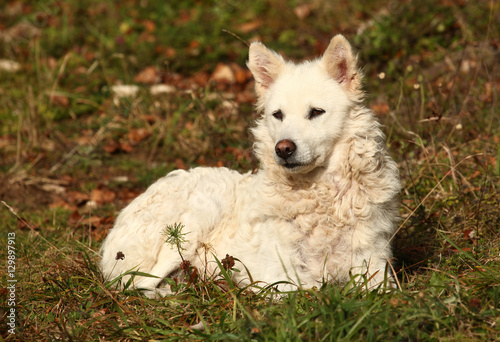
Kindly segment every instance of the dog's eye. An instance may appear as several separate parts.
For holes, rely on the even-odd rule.
[[[282,121],[283,119],[283,114],[281,110],[276,110],[278,111],[273,112],[272,116],[273,114],[273,118],[274,117],[279,120]]]
[[[325,110],[317,108],[311,108],[309,114],[309,119],[312,119],[325,113]]]

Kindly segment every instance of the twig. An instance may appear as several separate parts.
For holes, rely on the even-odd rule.
[[[224,29],[222,29],[222,31],[229,34],[238,40],[242,42],[248,47],[251,45],[245,40],[240,37],[236,34],[228,30]]]
[[[393,277],[396,282],[397,286],[399,290],[403,290],[402,289],[401,285],[396,275],[397,274],[393,266],[392,267],[392,263],[388,261],[389,266],[391,269],[393,276]]]
[[[69,60],[72,55],[72,53],[70,52],[65,55],[62,63],[55,80],[52,86],[49,97],[49,101],[52,102],[53,97],[57,88],[59,82],[65,70]]]

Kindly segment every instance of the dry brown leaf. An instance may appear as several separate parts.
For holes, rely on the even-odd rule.
[[[49,204],[49,208],[51,209],[60,208],[68,210],[75,210],[78,208],[74,205],[72,205],[63,200],[59,198],[58,199],[53,202],[54,203]]]
[[[116,198],[116,194],[115,192],[105,188],[99,189],[100,188],[96,188],[91,191],[90,199],[98,204],[110,203],[111,202]]]
[[[13,145],[15,140],[9,136],[5,135],[4,136],[0,136],[0,149],[4,148],[10,145]]]
[[[116,152],[120,149],[120,146],[116,141],[112,140],[108,142],[109,143],[102,148],[108,153],[112,154]]]
[[[218,63],[214,71],[211,76],[211,80],[216,81],[214,82],[229,83],[234,83],[236,79],[236,78],[235,74],[230,66],[226,64],[222,63]]]
[[[120,149],[125,152],[130,153],[133,151],[133,148],[129,142],[120,142]]]
[[[174,48],[170,47],[166,47],[164,51],[164,55],[168,58],[170,58],[175,57],[176,53],[176,50]]]
[[[143,128],[139,128],[135,129],[135,128],[129,131],[128,135],[128,139],[131,145],[134,146],[138,144],[142,141],[150,136],[151,134],[147,129]]]
[[[485,89],[483,94],[481,96],[481,101],[486,102],[492,102],[493,99],[492,86],[491,82],[487,82],[485,85]]]
[[[190,54],[195,56],[199,54],[200,52],[200,46],[201,46],[200,42],[196,40],[191,40],[193,41],[190,41],[188,48]]]
[[[191,81],[195,83],[199,86],[202,87],[206,87],[207,83],[208,84],[210,77],[210,76],[208,73],[201,71],[197,72],[196,72],[191,79]]]
[[[110,309],[105,308],[103,309],[101,309],[97,311],[92,314],[92,318],[95,319],[95,318],[103,316],[107,314],[109,310]]]
[[[294,13],[297,17],[298,19],[302,20],[309,16],[311,13],[311,4],[303,4],[294,8]]]
[[[100,227],[102,222],[103,218],[96,216],[90,216],[92,217],[83,218],[79,221],[79,225],[82,226],[88,226],[97,228]]]
[[[63,95],[58,94],[54,94],[50,96],[50,103],[55,105],[67,108],[69,107],[69,101],[68,97]]]
[[[183,160],[179,159],[176,159],[175,162],[176,169],[181,169],[186,170],[187,168],[187,167]]]
[[[71,225],[75,225],[79,224],[82,219],[82,215],[76,210],[74,210],[71,214],[69,218],[69,222],[67,222]]]
[[[82,205],[88,201],[90,200],[90,196],[88,194],[78,191],[70,191],[66,193],[66,199],[67,199],[69,203],[74,204],[78,206]]]
[[[244,33],[248,33],[256,30],[260,28],[263,24],[263,23],[262,19],[257,19],[255,20],[241,24],[238,28],[239,30],[240,31]]]
[[[148,115],[143,115],[142,118],[144,120],[150,124],[152,124],[156,122],[159,118],[156,116],[152,114],[146,114]]]
[[[139,72],[134,78],[134,82],[146,84],[150,84],[150,85],[158,83],[161,81],[161,77],[159,72],[155,67],[151,66],[144,68],[141,72]]]
[[[155,23],[151,20],[145,20],[144,19],[143,24],[147,32],[153,33],[155,31],[156,27]]]
[[[375,103],[371,105],[371,109],[378,115],[386,115],[389,111],[389,104],[386,102],[378,102],[380,103]]]
[[[247,70],[241,67],[239,64],[235,63],[231,63],[231,65],[230,66],[233,72],[235,80],[236,83],[240,84],[244,84],[249,79],[252,77],[251,73]]]

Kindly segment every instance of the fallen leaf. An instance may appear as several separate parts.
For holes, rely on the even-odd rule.
[[[152,124],[156,122],[159,118],[156,116],[152,114],[145,114],[147,115],[143,115],[141,118],[147,122],[147,123]]]
[[[189,45],[188,50],[191,55],[195,56],[199,55],[200,51],[200,45],[201,45],[199,41],[193,40],[189,43]]]
[[[302,4],[304,5],[300,5],[294,8],[294,13],[297,17],[298,19],[302,20],[309,16],[311,13],[311,4]]]
[[[208,164],[206,160],[205,156],[201,155],[196,161],[197,164],[205,166],[208,166]]]
[[[133,148],[130,143],[126,142],[120,142],[120,149],[125,152],[129,153],[133,151]]]
[[[50,98],[50,103],[55,105],[67,108],[69,107],[69,100],[67,96],[56,94],[58,95],[51,95]]]
[[[68,191],[65,196],[69,203],[74,204],[78,206],[80,206],[84,204],[88,201],[90,200],[90,196],[88,194],[78,191]]]
[[[48,58],[47,59],[47,66],[48,66],[50,70],[55,70],[55,69],[57,66],[57,59],[53,58],[55,57],[50,57]]]
[[[180,25],[188,22],[192,20],[191,19],[195,9],[194,8],[190,11],[183,9],[180,12],[178,16],[177,22],[176,24]]]
[[[137,145],[142,141],[150,136],[151,134],[149,131],[144,128],[140,128],[136,129],[131,129],[128,134],[128,138],[130,143],[132,146]]]
[[[236,94],[236,99],[235,97],[236,102],[240,103],[254,103],[256,99],[255,97],[255,93],[253,90],[245,89],[244,91],[238,92]]]
[[[467,229],[463,230],[464,239],[469,240],[473,240],[475,236],[475,231],[470,229]]]
[[[74,210],[71,214],[69,218],[69,224],[71,225],[75,225],[79,224],[79,223],[82,219],[82,215],[76,210]]]
[[[185,170],[187,169],[187,167],[183,160],[179,159],[176,159],[175,162],[176,169],[180,169]]]
[[[235,74],[231,68],[231,67],[226,64],[220,63],[218,63],[214,71],[211,76],[211,80],[216,81],[214,82],[230,83],[234,83],[236,79]]]
[[[93,313],[92,316],[93,319],[99,317],[106,315],[108,313],[109,309],[105,308],[103,309],[101,309]]]
[[[161,81],[161,77],[159,72],[155,67],[149,66],[151,67],[147,67],[140,72],[134,77],[134,81],[138,83],[149,84],[156,84],[160,82]]]
[[[380,103],[375,103],[371,105],[371,109],[378,115],[386,115],[389,111],[389,106],[387,102],[378,102]]]
[[[109,143],[102,148],[108,153],[112,154],[119,151],[120,147],[120,146],[116,141],[112,140],[108,142]]]
[[[259,334],[261,332],[259,328],[255,327],[252,327],[251,330],[251,334]]]
[[[49,208],[51,209],[60,208],[68,210],[76,210],[77,208],[76,206],[72,205],[71,205],[65,201],[59,198],[60,199],[55,200],[53,203],[49,204]]]
[[[170,47],[166,47],[164,53],[164,55],[168,58],[172,58],[176,56],[176,50],[174,48]]]
[[[93,140],[92,137],[86,136],[81,136],[76,138],[76,141],[79,146],[89,146],[93,144]]]
[[[479,310],[481,307],[481,301],[477,298],[471,298],[469,301],[469,307],[470,307],[475,310]]]
[[[493,99],[492,86],[491,82],[487,82],[485,85],[485,89],[482,95],[481,96],[481,101],[484,102],[492,102]]]
[[[199,322],[193,325],[189,326],[189,329],[202,331],[206,329],[205,328],[202,321]]]
[[[197,71],[189,80],[189,87],[192,88],[194,84],[198,86],[203,88],[206,87],[210,79],[210,75],[206,72],[202,71]]]
[[[14,144],[15,140],[11,137],[6,135],[2,136],[0,136],[0,149],[1,149]]]
[[[257,19],[252,21],[241,24],[237,29],[243,33],[248,33],[256,30],[260,28],[263,24],[263,20],[261,19]]]
[[[477,170],[468,178],[470,179],[474,179],[483,175],[482,171],[478,170]]]
[[[143,23],[144,26],[147,31],[151,33],[155,31],[156,27],[155,23],[151,20],[144,20]]]
[[[451,249],[450,247],[450,251],[453,253],[458,253],[463,251],[464,252],[469,252],[473,250],[470,247],[462,248],[460,250],[456,248],[452,247]]]
[[[87,218],[83,218],[79,221],[79,225],[81,226],[99,228],[101,225],[102,218],[97,216],[92,216]]]
[[[90,199],[98,204],[110,203],[111,202],[116,198],[116,193],[113,191],[105,188],[99,189],[100,188],[96,188],[91,191]]]
[[[130,153],[134,150],[132,144],[128,141],[123,141],[117,142],[113,140],[110,140],[103,148],[106,152],[112,154],[120,152]]]
[[[247,70],[241,67],[239,64],[235,63],[231,63],[231,65],[230,66],[233,72],[235,80],[235,82],[239,84],[243,84],[247,82],[247,80],[251,79],[252,77],[251,73]]]

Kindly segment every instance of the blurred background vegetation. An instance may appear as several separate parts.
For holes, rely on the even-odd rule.
[[[395,240],[395,266],[405,294],[390,306],[400,314],[406,309],[427,306],[429,313],[409,311],[407,318],[420,315],[415,324],[386,326],[382,335],[372,335],[378,321],[355,323],[366,314],[355,295],[348,310],[354,320],[322,311],[321,325],[288,326],[286,331],[300,339],[314,339],[317,328],[326,334],[329,319],[339,328],[337,337],[375,336],[398,339],[494,339],[491,334],[498,334],[500,246],[500,150],[499,83],[500,5],[497,1],[438,0],[406,1],[281,0],[237,1],[160,1],[136,0],[114,1],[30,1],[10,0],[0,3],[0,198],[4,203],[0,210],[1,231],[18,231],[19,263],[31,263],[19,276],[27,279],[20,298],[25,339],[82,339],[117,334],[124,338],[166,336],[179,327],[184,337],[192,335],[185,328],[201,319],[215,320],[201,301],[169,323],[162,322],[162,333],[137,335],[95,318],[101,315],[113,322],[124,317],[126,299],[101,290],[95,252],[120,209],[158,178],[173,169],[200,166],[226,166],[243,172],[259,167],[251,152],[252,140],[247,128],[255,121],[253,80],[245,65],[249,42],[258,40],[293,60],[319,57],[334,34],[343,33],[359,53],[359,64],[365,75],[366,102],[385,126],[390,152],[399,165],[404,186],[402,193],[402,223]],[[229,326],[219,325],[222,337],[226,331],[244,333],[249,325],[256,328],[254,337],[277,339],[276,315],[294,323],[312,318],[299,312],[268,313],[266,307],[255,306],[260,315],[241,310]],[[324,294],[299,293],[292,304],[303,309],[311,295],[321,304],[347,298],[327,290]],[[156,316],[160,309],[140,301],[134,307],[140,317]],[[75,281],[62,282],[73,272],[90,281],[85,286]],[[37,325],[60,331],[56,334],[38,332]],[[77,298],[100,303],[82,308]],[[53,304],[63,299],[65,304],[57,309]],[[143,325],[156,325],[144,317]],[[80,257],[88,252],[90,259]]]

